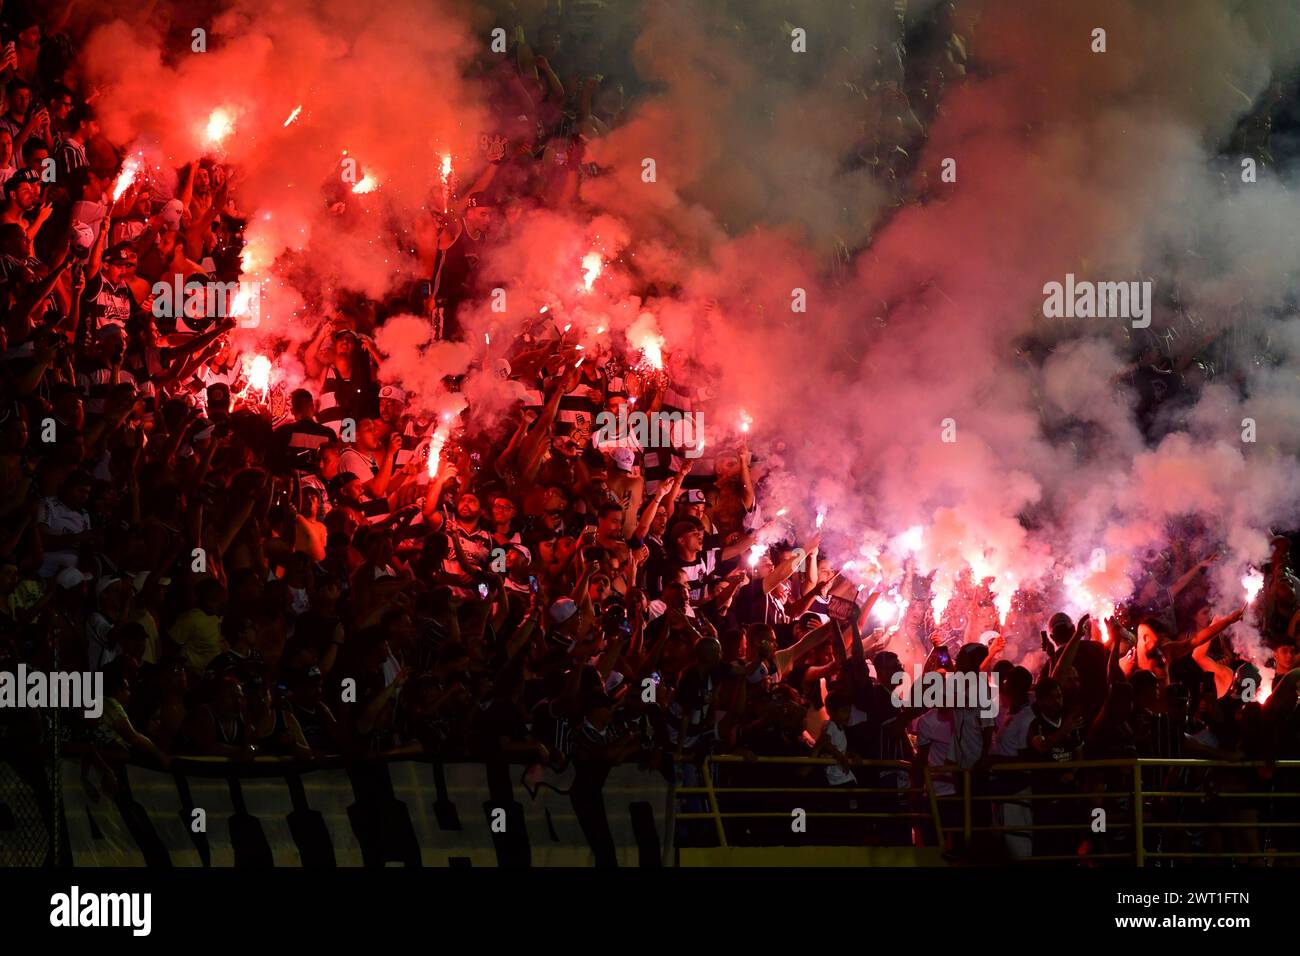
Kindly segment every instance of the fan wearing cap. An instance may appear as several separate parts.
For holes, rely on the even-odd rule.
[[[665,555],[662,561],[653,562],[647,570],[647,586],[652,597],[658,595],[665,583],[678,571],[684,571],[689,585],[691,602],[697,604],[702,600],[704,583],[708,576],[716,572],[723,563],[732,561],[746,552],[751,542],[749,535],[727,545],[721,536],[706,533],[701,523],[696,518],[682,518],[672,524],[665,545]]]
[[[128,282],[135,272],[138,258],[131,243],[120,243],[111,247],[103,257],[102,265],[97,262],[93,253],[88,267],[86,283],[82,295],[82,315],[89,328],[96,332],[105,325],[114,324],[124,328],[128,319],[141,311]]]
[[[345,419],[356,420],[377,417],[379,388],[375,380],[377,358],[373,344],[363,339],[351,328],[342,327],[332,321],[323,324],[315,339],[306,351],[306,366],[308,375],[318,379],[319,421],[339,432]]]
[[[396,453],[395,466],[398,470],[416,465],[416,453],[429,429],[418,430],[412,416],[407,413],[408,394],[400,386],[389,384],[379,389],[379,419],[385,427],[389,435],[397,435],[401,437],[401,443]]]
[[[41,195],[40,175],[34,170],[23,169],[16,172],[6,180],[3,187],[4,205],[0,212],[0,223],[11,223],[21,226],[25,231],[30,227],[27,216],[39,207]]]

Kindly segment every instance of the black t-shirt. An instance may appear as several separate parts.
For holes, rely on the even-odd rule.
[[[303,472],[315,472],[319,468],[319,448],[336,437],[332,429],[312,420],[304,420],[283,424],[273,431],[273,451],[275,464],[283,471],[294,469]]]
[[[672,549],[667,549],[662,558],[650,565],[647,570],[647,585],[652,599],[660,594],[666,582],[671,581],[678,571],[684,570],[689,584],[690,599],[693,604],[702,600],[705,579],[718,570],[722,563],[721,553],[724,543],[722,536],[715,534],[705,534],[702,546],[695,559],[688,561],[678,556]]]
[[[716,738],[714,730],[717,699],[722,686],[732,675],[730,665],[721,663],[702,674],[693,666],[684,671],[678,681],[669,713],[670,729],[675,736],[679,730],[683,716],[688,718],[686,734],[688,743],[697,738],[699,744],[712,743]]]

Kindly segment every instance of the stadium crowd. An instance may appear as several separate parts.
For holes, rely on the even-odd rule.
[[[707,754],[831,757],[831,763],[796,769],[750,761],[721,772],[748,785],[825,785],[827,807],[929,812],[905,788],[929,765],[940,797],[960,786],[944,766],[974,767],[981,786],[1029,793],[1033,774],[984,771],[995,760],[1208,756],[1234,760],[1300,757],[1295,639],[1300,610],[1287,537],[1278,536],[1258,599],[1229,616],[1211,618],[1205,579],[1216,546],[1191,527],[1172,529],[1170,550],[1150,557],[1136,596],[1109,621],[1076,620],[1022,600],[1000,624],[986,582],[963,580],[936,626],[924,576],[908,576],[905,611],[892,621],[874,609],[883,593],[851,584],[812,528],[800,540],[757,546],[767,465],[743,443],[696,452],[602,440],[594,426],[600,411],[705,411],[698,382],[680,381],[679,366],[648,374],[611,356],[586,364],[546,318],[507,349],[502,371],[521,395],[504,436],[476,429],[471,407],[453,425],[430,477],[431,422],[398,382],[381,382],[374,333],[387,314],[418,300],[447,337],[457,334],[457,306],[482,293],[474,251],[505,227],[511,206],[572,203],[579,178],[599,174],[582,156],[583,143],[621,122],[624,92],[616,80],[572,68],[574,38],[557,28],[513,36],[508,68],[486,76],[504,120],[488,156],[495,170],[456,199],[428,273],[400,303],[339,299],[301,355],[307,387],[270,393],[251,388],[225,316],[168,319],[152,307],[152,285],[175,274],[236,278],[242,231],[237,171],[200,156],[180,170],[174,196],[142,182],[111,199],[123,155],[101,135],[69,35],[5,5],[0,131],[0,353],[0,667],[103,672],[108,697],[102,718],[73,728],[111,787],[113,754],[166,765],[177,755],[324,757],[416,753],[602,772],[627,761],[690,784]],[[989,673],[1002,689],[996,718],[967,707],[904,708],[891,696],[893,675],[924,659],[928,670]],[[941,35],[929,67],[886,91],[897,135],[875,145],[879,163],[898,164],[927,118],[904,90],[961,76],[961,37]],[[1208,793],[1268,785],[1268,770],[1210,770],[1174,775]],[[1228,634],[1248,614],[1274,655],[1263,670],[1237,657]],[[993,809],[1004,821],[1075,820],[1076,806],[1004,802]],[[912,842],[911,826],[839,822],[848,840]],[[9,742],[50,733],[44,714],[6,710],[0,724]],[[1114,849],[1124,838],[1090,836],[1084,820],[1077,832],[1033,837],[1069,855],[1083,838]],[[1113,779],[1102,771],[1056,778],[1056,784],[1101,793]],[[745,839],[779,839],[789,820],[747,824]],[[1238,803],[1217,812],[1257,820],[1264,805]],[[1262,832],[1244,827],[1234,839],[1244,853]],[[861,760],[904,761],[911,770],[864,766]],[[1030,836],[1008,837],[1012,853],[1028,852]],[[837,795],[843,787],[896,794]]]

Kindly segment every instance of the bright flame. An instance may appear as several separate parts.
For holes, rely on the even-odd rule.
[[[583,280],[585,291],[590,292],[595,281],[601,274],[603,267],[603,260],[598,252],[590,252],[582,258],[582,265],[584,276]]]
[[[428,476],[433,479],[438,475],[442,451],[451,430],[444,417],[444,422],[439,425],[431,437],[428,453]]]
[[[766,549],[762,544],[755,544],[750,546],[748,560],[748,564],[750,568],[756,568],[762,555]]]
[[[897,618],[899,608],[891,601],[884,598],[877,600],[872,609],[872,614],[883,624],[888,624]]]
[[[270,358],[261,354],[243,356],[244,375],[248,384],[239,395],[244,398],[248,398],[251,393],[260,393],[259,401],[265,404],[269,395],[271,381],[272,365]]]
[[[440,177],[441,177],[443,205],[444,212],[448,211],[450,205],[451,187],[451,180],[453,168],[452,161],[452,157],[450,153],[444,153],[441,158],[440,169]]]
[[[913,525],[896,537],[899,548],[908,552],[915,553],[921,549],[923,542],[923,538],[924,532],[922,527],[918,525]]]
[[[951,584],[940,582],[937,578],[932,586],[932,608],[934,620],[936,625],[940,623],[945,609],[951,598],[952,590]]]
[[[648,333],[638,346],[646,363],[658,370],[663,370],[663,356],[662,351],[663,341],[662,337]]]
[[[819,508],[816,515],[815,523],[815,527],[820,530],[823,526],[826,515],[826,510],[823,508]]]
[[[352,192],[356,194],[365,194],[373,192],[380,185],[378,180],[372,173],[368,172],[363,175],[363,178],[352,187]]]
[[[742,409],[739,414],[739,431],[743,433],[748,433],[752,423],[752,418]]]
[[[128,157],[124,162],[113,191],[112,198],[114,202],[118,201],[133,184],[137,176],[141,164],[141,160],[138,154]]]
[[[240,282],[238,290],[230,306],[230,318],[239,317],[249,315],[252,297],[252,289],[251,284]]]
[[[214,146],[220,146],[222,142],[234,129],[234,120],[228,110],[219,107],[213,110],[209,116],[205,129],[205,135],[209,143]]]
[[[1252,569],[1242,577],[1241,583],[1244,590],[1247,604],[1253,603],[1253,602],[1262,589],[1264,584],[1264,577],[1261,571]]]
[[[299,116],[302,110],[302,105],[297,105],[291,112],[282,125],[286,128],[294,122]]]

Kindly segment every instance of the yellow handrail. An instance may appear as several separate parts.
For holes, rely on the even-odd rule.
[[[909,761],[850,759],[851,767],[920,771],[920,784],[897,788],[834,788],[838,794],[894,794],[918,797],[923,793],[929,805],[929,814],[918,812],[914,801],[911,808],[884,812],[811,812],[807,817],[910,821],[930,817],[939,846],[945,845],[946,835],[940,810],[941,802],[962,802],[961,832],[968,846],[974,833],[1023,833],[1085,829],[1084,823],[1042,823],[1020,822],[1009,825],[975,825],[973,807],[976,801],[1033,805],[1034,800],[1131,800],[1132,820],[1109,823],[1108,829],[1133,832],[1132,851],[1088,853],[1089,860],[1131,859],[1139,868],[1152,858],[1231,859],[1248,855],[1242,851],[1214,853],[1147,849],[1145,829],[1183,828],[1237,830],[1300,827],[1300,823],[1257,821],[1172,822],[1149,819],[1147,802],[1162,797],[1203,797],[1202,791],[1149,790],[1144,787],[1144,769],[1300,769],[1300,760],[1254,761],[1137,758],[1049,762],[1014,760],[987,765],[988,772],[1036,771],[1040,774],[1109,769],[1124,769],[1132,774],[1132,791],[1049,793],[974,793],[972,769],[955,765],[917,766]],[[709,755],[702,760],[703,786],[675,788],[678,794],[706,794],[708,812],[676,814],[678,819],[712,819],[720,847],[728,847],[725,820],[781,817],[786,814],[776,811],[721,810],[720,798],[729,795],[825,793],[825,787],[727,787],[714,784],[714,765],[764,764],[815,767],[838,763],[832,758]],[[1285,792],[1229,791],[1216,794],[1222,798],[1299,799],[1300,793]],[[942,795],[935,793],[935,776],[962,777],[955,794]],[[1300,857],[1300,851],[1269,850],[1249,855],[1265,858]],[[1025,857],[1030,860],[1071,860],[1074,855],[1057,853]]]

